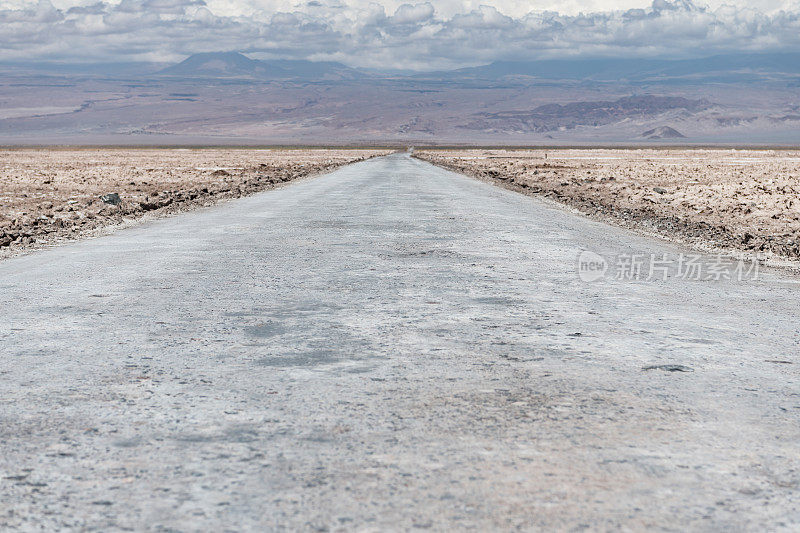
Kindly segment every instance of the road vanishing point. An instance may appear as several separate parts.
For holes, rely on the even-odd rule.
[[[764,269],[756,279],[615,279],[613,258],[633,254],[679,256],[685,249],[579,216],[564,208],[441,169],[401,153],[362,162],[275,190],[3,261],[0,272],[0,530],[306,531],[487,530],[797,530],[800,526],[800,321],[796,277]],[[586,250],[609,260],[609,273],[592,283],[578,278],[578,256]]]

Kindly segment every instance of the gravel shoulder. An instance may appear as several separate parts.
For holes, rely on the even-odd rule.
[[[416,150],[415,157],[470,176],[495,182],[524,193],[546,197],[571,207],[582,213],[703,250],[761,257],[772,263],[796,267],[800,258],[800,152],[781,150],[638,149],[495,150],[481,149],[446,150]]]
[[[104,233],[140,220],[176,213],[273,188],[294,180],[331,171],[341,166],[390,152],[384,150],[354,149],[155,149],[92,148],[88,149],[14,149],[0,151],[0,259],[45,246]]]

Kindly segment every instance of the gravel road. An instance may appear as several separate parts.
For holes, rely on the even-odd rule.
[[[673,273],[666,279],[616,279],[611,258],[605,278],[587,283],[577,276],[578,254],[585,249],[606,258],[655,253],[678,257],[682,249],[576,216],[561,208],[446,171],[401,154],[370,160],[276,190],[0,263],[0,529],[149,530],[179,531],[274,530],[544,529],[795,530],[800,526],[800,309],[796,279],[779,272],[761,271],[757,280],[693,279]]]

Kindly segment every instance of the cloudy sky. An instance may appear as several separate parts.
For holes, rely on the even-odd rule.
[[[712,0],[708,3],[693,3],[689,0],[550,0],[512,1],[448,0],[417,3],[370,0],[133,0],[0,0],[0,61],[42,60],[53,61],[177,61],[192,53],[208,51],[242,51],[255,58],[275,57],[338,60],[353,66],[431,69],[483,64],[498,59],[530,59],[576,57],[647,57],[680,58],[744,51],[800,51],[800,0]]]

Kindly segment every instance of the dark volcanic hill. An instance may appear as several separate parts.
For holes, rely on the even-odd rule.
[[[685,136],[675,129],[671,127],[667,126],[661,126],[656,128],[651,129],[642,133],[642,137],[649,139],[668,139],[685,138]]]
[[[547,132],[563,129],[572,129],[578,126],[600,126],[617,122],[627,119],[657,116],[670,111],[684,111],[690,113],[701,111],[712,107],[711,103],[705,99],[695,100],[679,97],[645,95],[620,98],[613,101],[583,101],[564,104],[548,104],[537,107],[529,111],[510,111],[479,114],[477,119],[467,125],[466,129],[501,131],[532,132]]]

